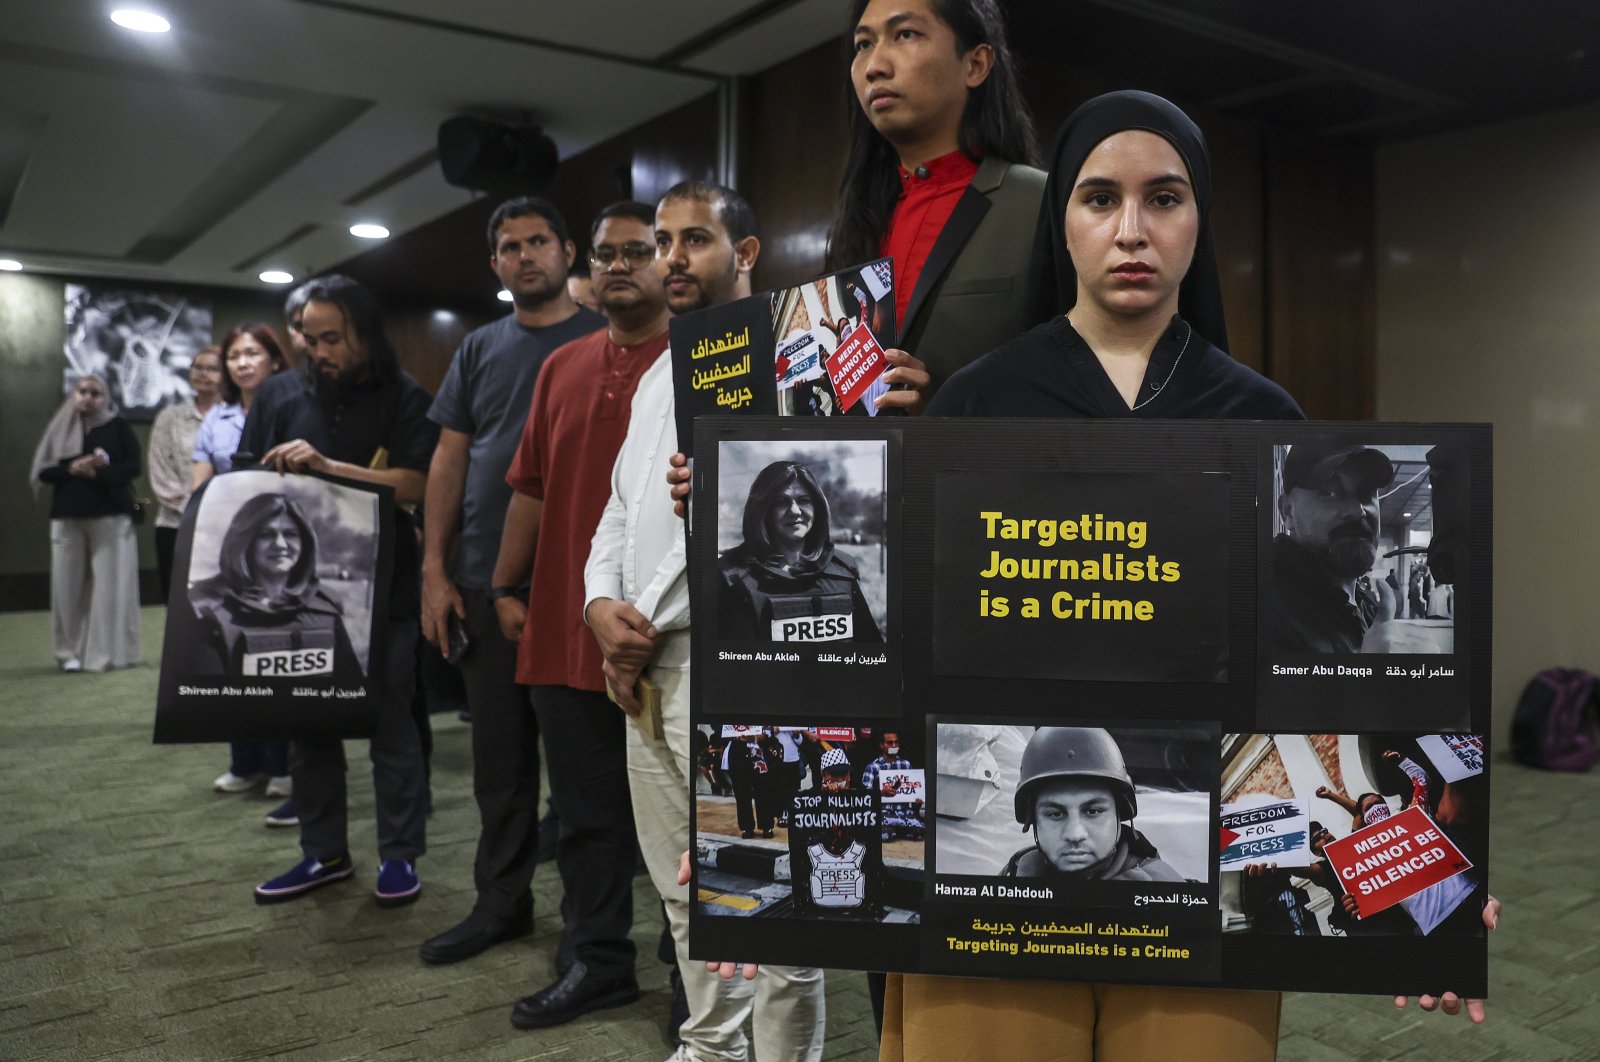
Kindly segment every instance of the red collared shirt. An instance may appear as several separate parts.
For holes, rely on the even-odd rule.
[[[909,303],[929,254],[960,199],[977,171],[979,165],[959,150],[934,159],[912,171],[901,167],[899,173],[902,189],[880,249],[881,254],[893,258],[897,328],[903,331]]]
[[[583,573],[593,536],[611,492],[611,472],[629,425],[632,398],[642,375],[667,348],[668,332],[634,346],[618,346],[603,328],[552,351],[539,373],[522,439],[505,480],[515,491],[543,500],[527,617],[518,649],[516,682],[527,685],[561,685],[588,691],[604,691],[603,660],[597,642],[581,617],[585,599]]]

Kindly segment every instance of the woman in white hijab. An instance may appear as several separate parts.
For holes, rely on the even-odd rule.
[[[141,448],[131,427],[119,415],[103,378],[90,374],[79,379],[70,395],[49,422],[33,457],[33,482],[36,496],[45,483],[52,488],[51,510],[53,639],[55,656],[63,671],[98,671],[135,665],[140,655],[137,545],[133,526],[134,502],[130,483],[141,469]]]

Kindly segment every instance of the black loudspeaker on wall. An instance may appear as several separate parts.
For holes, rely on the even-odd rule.
[[[446,120],[439,126],[437,139],[440,166],[445,180],[455,186],[498,194],[536,193],[543,190],[555,175],[559,160],[554,142],[535,126],[512,127],[469,116],[458,116]]]

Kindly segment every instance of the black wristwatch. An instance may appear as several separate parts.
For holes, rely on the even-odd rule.
[[[494,601],[508,597],[516,596],[520,591],[520,587],[513,587],[503,586],[501,587],[492,587],[486,592],[485,596],[487,600]]]

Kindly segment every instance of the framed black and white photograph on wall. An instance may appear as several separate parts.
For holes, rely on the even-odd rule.
[[[151,421],[163,406],[189,397],[188,368],[195,354],[212,342],[213,314],[209,302],[170,292],[145,291],[95,285],[67,284],[65,288],[65,327],[63,393],[68,395],[82,376],[94,373],[104,379],[122,416],[131,421]]]

